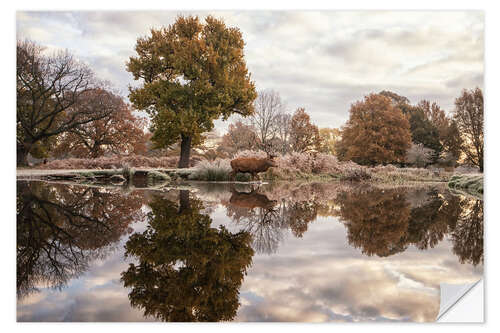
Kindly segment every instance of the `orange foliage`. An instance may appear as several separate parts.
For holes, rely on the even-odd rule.
[[[370,165],[404,162],[405,154],[411,143],[411,137],[410,126],[408,121],[400,109],[393,105],[388,97],[378,94],[371,94],[364,97],[364,101],[358,101],[351,106],[350,113],[350,118],[342,130],[342,139],[339,145],[339,158],[346,160],[351,160],[359,164]]]
[[[94,158],[102,156],[109,152],[121,154],[139,153],[140,154],[145,153],[146,149],[147,136],[144,132],[144,119],[134,116],[129,106],[125,103],[121,97],[104,90],[91,90],[85,93],[87,99],[93,100],[98,99],[110,109],[110,113],[104,118],[80,125],[63,134],[59,139],[59,143],[55,151],[56,156],[90,157]]]

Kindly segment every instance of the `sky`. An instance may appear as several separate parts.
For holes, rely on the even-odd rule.
[[[210,14],[223,19],[227,25],[240,28],[245,42],[245,57],[249,71],[258,90],[272,89],[280,93],[290,112],[304,106],[314,122],[320,127],[340,127],[348,119],[350,105],[368,94],[388,90],[407,97],[415,104],[424,99],[436,102],[448,112],[452,112],[454,100],[464,88],[483,88],[484,66],[484,16],[482,11],[211,11],[195,12],[173,11],[55,11],[49,12],[17,12],[17,39],[28,38],[46,46],[48,50],[67,49],[80,59],[88,63],[100,78],[107,80],[126,98],[129,86],[138,84],[125,68],[126,61],[135,54],[134,48],[137,38],[149,35],[149,29],[171,25],[178,15],[194,14],[203,18]],[[228,122],[216,121],[216,129],[222,133],[227,129]]]

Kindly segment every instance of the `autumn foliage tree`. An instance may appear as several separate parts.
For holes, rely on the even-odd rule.
[[[343,160],[351,160],[359,164],[368,165],[395,163],[400,163],[404,162],[406,153],[411,144],[411,135],[409,122],[400,109],[393,105],[390,98],[379,94],[371,94],[365,97],[363,101],[358,101],[351,106],[349,120],[342,129],[342,138],[337,147],[339,154],[339,158]]]
[[[112,111],[105,117],[89,123],[79,125],[64,133],[58,139],[59,144],[54,152],[56,156],[64,156],[69,155],[81,158],[90,157],[94,158],[102,156],[106,153],[124,154],[137,153],[144,153],[146,150],[147,136],[144,132],[144,119],[134,116],[129,106],[125,103],[121,97],[103,89],[96,89],[87,91],[84,95],[88,95],[84,100],[85,102],[76,107],[77,112],[80,108],[105,108]],[[88,103],[94,103],[89,106]]]
[[[436,134],[432,133],[432,134],[438,141],[441,148],[439,151],[442,159],[448,159],[454,164],[460,157],[461,152],[460,151],[462,142],[456,121],[451,117],[447,115],[443,109],[441,109],[437,103],[431,103],[426,100],[422,100],[417,107],[424,113],[425,117],[432,125]],[[433,147],[427,146],[429,148],[434,149]],[[443,155],[449,155],[447,157]]]
[[[145,110],[151,117],[152,140],[158,148],[166,147],[180,140],[181,148],[179,167],[188,167],[192,145],[202,141],[202,133],[213,129],[213,121],[221,116],[224,120],[234,113],[246,116],[253,113],[253,102],[256,97],[256,91],[247,69],[243,53],[244,43],[241,32],[237,28],[227,27],[223,21],[210,16],[206,17],[204,25],[196,16],[179,16],[174,24],[158,29],[151,29],[151,36],[139,38],[135,48],[137,56],[131,57],[127,65],[127,70],[133,74],[134,79],[144,81],[139,88],[130,88],[130,100],[137,109]]]
[[[463,140],[462,150],[466,157],[467,161],[479,167],[480,171],[483,172],[483,152],[484,146],[483,121],[483,95],[481,89],[477,88],[469,90],[464,89],[461,96],[455,100],[454,120],[456,121],[457,127],[462,136]]]
[[[417,105],[410,104],[410,100],[406,97],[397,94],[393,92],[383,90],[380,94],[390,98],[393,105],[401,110],[408,119],[410,124],[410,129],[412,137],[412,142],[417,145],[422,145],[426,148],[433,150],[431,162],[436,162],[454,165],[460,157],[461,152],[461,139],[456,122],[453,118],[447,115],[443,109],[441,109],[437,103],[424,100],[420,101]]]
[[[103,85],[97,80],[88,66],[77,60],[68,51],[49,54],[43,52],[43,47],[31,41],[18,41],[16,52],[17,61],[16,72],[16,105],[17,125],[16,129],[17,157],[17,165],[27,165],[27,154],[31,153],[37,157],[44,157],[57,136],[77,127],[105,117],[113,111],[105,107],[93,107],[97,101],[89,100],[93,95],[89,96],[88,92],[99,88]]]
[[[339,129],[337,128],[320,128],[319,130],[320,142],[321,140],[320,148],[320,152],[328,154],[335,155],[336,151],[335,147],[336,147],[337,142],[339,141],[341,137],[341,133]]]
[[[315,150],[319,150],[320,145],[321,141],[318,128],[317,126],[311,123],[310,116],[306,113],[304,108],[298,108],[292,117],[290,127],[290,136],[291,146],[294,151],[299,152],[305,152]]]

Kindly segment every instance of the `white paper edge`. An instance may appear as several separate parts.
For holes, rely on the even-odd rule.
[[[440,312],[437,317],[437,322],[460,322],[479,323],[484,322],[484,281],[481,279],[473,283],[458,285],[441,284],[441,296],[445,298],[441,300]],[[455,291],[451,294],[447,293],[450,289]]]

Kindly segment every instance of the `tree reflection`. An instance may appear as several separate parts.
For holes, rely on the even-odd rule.
[[[279,202],[275,200],[269,200],[267,196],[253,190],[249,193],[245,192],[238,192],[233,189],[230,200],[226,204],[226,213],[234,222],[248,232],[253,236],[253,246],[256,251],[260,253],[275,253],[284,237],[284,232],[289,229],[295,237],[301,237],[307,230],[308,224],[316,219],[319,204],[314,201],[293,201],[288,198],[284,198]]]
[[[200,213],[203,208],[201,201],[189,197],[189,191],[180,191],[178,203],[157,196],[152,199],[150,206],[152,210],[148,215],[149,224],[145,232],[133,234],[126,243],[126,255],[138,259],[138,264],[131,263],[127,271],[122,273],[122,280],[125,286],[131,288],[129,298],[132,306],[141,308],[146,316],[151,316],[164,321],[225,321],[233,319],[237,313],[239,289],[247,269],[251,264],[253,253],[251,246],[251,235],[247,232],[230,233],[225,227],[213,228],[211,224],[212,220],[208,215]]]
[[[425,200],[412,207],[412,197],[417,190],[365,188],[360,190],[346,191],[338,195],[336,200],[340,207],[338,211],[339,216],[346,226],[349,244],[357,248],[361,248],[363,254],[383,257],[405,251],[409,245],[414,245],[417,249],[423,250],[435,247],[448,234],[453,245],[453,250],[462,263],[466,262],[476,265],[483,262],[483,201],[478,199],[441,193],[435,189],[425,191]]]
[[[230,199],[226,206],[226,214],[239,226],[244,230],[252,235],[253,241],[253,248],[260,253],[274,253],[277,249],[283,237],[283,232],[286,228],[280,216],[280,208],[275,200],[270,200],[264,195],[257,193],[253,190],[249,193],[245,192],[239,192],[232,189],[232,194]]]
[[[340,217],[345,223],[347,230],[347,235],[349,243],[357,248],[361,248],[363,253],[370,256],[375,254],[382,257],[388,256],[403,251],[408,247],[405,241],[408,228],[408,221],[411,213],[410,204],[407,202],[403,191],[398,189],[385,190],[379,189],[368,189],[370,190],[347,191],[340,194],[337,198],[338,203],[340,207],[339,211]]]
[[[444,195],[435,190],[426,191],[426,202],[416,207],[412,208],[409,221],[407,242],[412,244],[421,250],[432,248],[444,239],[444,237],[454,226],[459,217],[461,211],[460,198],[449,194]],[[411,196],[411,191],[407,191],[407,196]]]
[[[130,223],[141,218],[142,197],[132,193],[126,198],[116,192],[106,192],[95,188],[61,185],[51,185],[38,182],[18,182],[17,191],[17,294],[20,299],[37,290],[37,286],[42,285],[57,288],[63,287],[70,279],[78,276],[87,269],[90,261],[96,258],[105,256],[122,235],[131,232]]]
[[[483,201],[470,198],[464,198],[461,202],[461,213],[459,218],[451,233],[451,239],[453,243],[453,252],[458,255],[461,263],[469,263],[476,265],[484,262],[483,251],[483,220],[484,216],[483,209]]]

